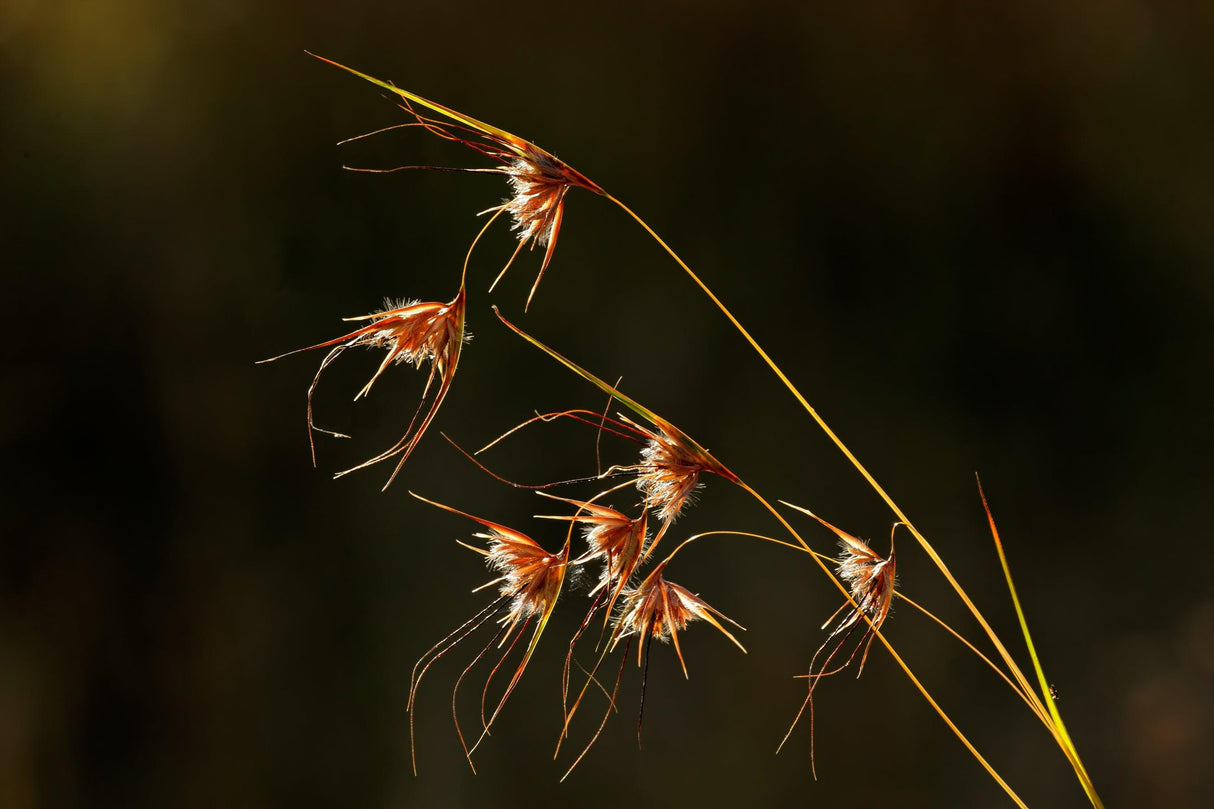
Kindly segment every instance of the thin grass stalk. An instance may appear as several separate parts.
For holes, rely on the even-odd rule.
[[[995,634],[942,559],[927,540],[918,530],[897,504],[797,388],[775,362],[728,308],[681,258],[643,219],[615,197],[608,195],[608,199],[616,204],[635,220],[670,256],[711,300],[773,372],[831,440],[913,535],[983,627],[997,648],[1003,648]]]
[[[989,623],[931,544],[878,482],[731,311],[649,224],[616,197],[606,193],[607,199],[616,204],[650,235],[714,304],[760,357],[828,437],[910,532],[978,622],[1015,680],[1020,684],[1019,691],[1037,701],[1036,692],[1029,686],[1027,678]],[[1034,712],[1038,714],[1046,710],[1054,717],[1055,737],[1064,753],[1071,762],[1092,804],[1099,809],[1103,807],[1068,735],[1055,706],[1041,704]],[[1017,612],[1028,640],[1027,627],[1022,613],[1017,605]],[[1034,650],[1033,657],[1039,679],[1043,678]],[[1046,701],[1052,703],[1048,696],[1048,683],[1045,687],[1047,695]]]
[[[895,596],[921,612],[955,638],[980,659],[1011,688],[1052,733],[1053,726],[1048,714],[1043,713],[1041,703],[1030,695],[1026,695],[1018,685],[993,661],[956,630],[925,607],[898,590]]]
[[[938,703],[879,629],[875,626],[866,612],[859,609],[850,592],[840,583],[817,553],[813,552],[805,541],[777,509],[773,506],[759,493],[739,478],[737,485],[754,497],[766,510],[770,512],[810,555],[827,577],[857,611],[919,692],[961,742],[968,751],[1021,809],[1027,809],[1026,804],[983,756]]]

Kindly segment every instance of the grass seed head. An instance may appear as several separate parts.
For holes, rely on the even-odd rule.
[[[528,536],[507,527],[480,520],[490,531],[477,533],[476,537],[487,540],[490,545],[487,550],[465,546],[485,555],[488,566],[502,575],[478,589],[498,585],[499,593],[511,599],[512,603],[502,620],[503,624],[515,625],[533,616],[547,616],[553,608],[561,590],[568,565],[568,544],[556,553],[550,553]]]
[[[462,295],[448,303],[408,303],[388,308],[374,314],[348,319],[354,321],[371,320],[370,324],[354,333],[355,337],[348,342],[348,347],[361,346],[386,349],[387,355],[376,373],[356,397],[366,395],[373,384],[390,364],[408,363],[419,369],[427,361],[435,363],[440,369],[453,363],[455,353],[469,338],[464,329],[464,299]]]
[[[491,620],[497,617],[500,628],[457,679],[452,694],[452,712],[460,742],[471,766],[473,751],[488,734],[492,725],[524,673],[540,640],[560,594],[568,566],[570,544],[567,540],[559,552],[550,554],[526,534],[411,493],[417,499],[446,511],[474,521],[486,529],[474,535],[489,542],[487,549],[460,542],[464,546],[484,556],[489,567],[502,575],[475,589],[480,590],[498,585],[499,597],[432,647],[415,664],[411,681],[408,705],[411,737],[418,690],[422,679],[432,665]],[[468,745],[460,728],[456,703],[460,683],[495,643],[504,650],[490,672],[482,689],[481,710],[482,733],[474,744]],[[504,688],[495,707],[488,713],[489,688],[495,675],[529,628],[532,634],[509,682]]]
[[[636,469],[637,473],[636,486],[644,494],[646,506],[654,510],[661,521],[665,523],[674,520],[691,500],[700,485],[699,478],[701,472],[710,471],[694,449],[666,432],[645,430],[650,439],[641,452],[641,460]]]
[[[501,204],[513,221],[512,227],[522,245],[529,243],[547,248],[541,272],[549,263],[562,220],[565,196],[572,187],[581,187],[602,194],[598,187],[550,154],[530,144],[524,144],[500,171],[506,175],[513,194]]]
[[[511,218],[519,243],[514,255],[526,245],[546,247],[542,265],[527,300],[528,305],[552,257],[563,217],[565,196],[571,188],[582,188],[598,195],[606,195],[601,187],[549,152],[518,136],[378,79],[322,57],[316,58],[347,71],[399,96],[402,108],[416,120],[413,124],[443,139],[460,143],[500,164],[494,167],[455,169],[461,171],[500,174],[506,176],[512,191],[510,198],[484,212],[506,212]],[[441,118],[430,117],[425,110],[440,114]],[[499,279],[510,265],[509,261],[499,275]]]
[[[880,628],[888,614],[896,586],[896,559],[892,549],[889,557],[885,558],[874,552],[865,541],[837,530],[842,550],[838,558],[837,568],[839,576],[848,586],[850,593],[858,608],[866,613],[875,628]],[[854,613],[842,626],[848,626],[859,619],[859,615]]]
[[[684,587],[666,580],[663,575],[665,562],[655,568],[638,587],[625,590],[623,604],[613,637],[613,645],[621,639],[634,635],[642,639],[653,638],[673,644],[686,677],[687,670],[677,636],[691,621],[702,620],[712,625],[745,652],[735,636],[725,629],[717,618],[721,618],[741,628],[738,624],[710,606],[704,601]],[[644,643],[638,657],[638,665],[642,662]]]
[[[576,561],[583,563],[602,558],[604,566],[600,582],[594,590],[626,580],[631,576],[640,558],[647,536],[648,515],[644,512],[635,521],[617,510],[595,504],[583,504],[588,512],[574,518],[583,524],[588,551]]]
[[[322,361],[308,390],[307,403],[307,419],[313,464],[316,460],[313,433],[318,432],[345,438],[345,434],[317,427],[314,423],[312,405],[313,397],[323,372],[346,350],[357,347],[386,350],[386,354],[376,371],[355,396],[354,400],[367,396],[374,384],[390,366],[406,363],[418,368],[429,361],[431,369],[418,407],[403,436],[389,449],[341,474],[345,474],[396,456],[401,456],[389,484],[425,433],[441,405],[453,380],[463,345],[470,338],[465,329],[466,294],[462,286],[459,292],[449,303],[429,302],[412,302],[388,306],[378,312],[346,319],[350,321],[367,323],[351,332],[328,341],[289,352],[262,362],[269,362],[294,354],[321,348],[331,349]]]

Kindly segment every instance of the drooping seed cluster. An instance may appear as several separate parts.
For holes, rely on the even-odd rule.
[[[331,349],[321,362],[307,393],[307,423],[313,464],[316,460],[313,433],[319,432],[339,437],[349,437],[341,432],[316,427],[313,417],[313,397],[323,372],[346,350],[357,347],[386,350],[386,354],[374,374],[355,396],[355,400],[367,396],[375,383],[391,365],[406,363],[418,368],[429,361],[430,370],[420,402],[402,437],[390,448],[339,475],[361,469],[392,457],[401,456],[389,480],[389,484],[423,436],[440,408],[455,375],[462,348],[469,338],[465,328],[466,295],[463,287],[451,302],[404,303],[372,314],[348,318],[348,322],[370,321],[365,325],[339,337],[262,361],[269,362],[304,351],[326,348]]]
[[[524,673],[575,569],[597,565],[589,608],[569,643],[562,683],[565,738],[583,698],[594,689],[608,696],[603,722],[614,709],[620,676],[609,693],[597,677],[604,658],[622,644],[621,677],[634,639],[640,666],[652,640],[672,644],[685,677],[688,673],[678,635],[692,622],[705,621],[742,648],[722,621],[738,625],[694,593],[664,577],[674,552],[642,574],[650,556],[676,519],[693,503],[707,473],[741,485],[740,479],[683,432],[501,318],[506,325],[629,408],[646,425],[625,416],[599,419],[601,426],[641,447],[635,463],[611,466],[601,477],[624,477],[624,482],[587,500],[554,497],[575,508],[573,513],[552,517],[570,523],[563,547],[554,553],[521,531],[427,500],[432,505],[476,522],[484,529],[474,535],[484,546],[460,543],[482,555],[497,577],[476,589],[497,588],[497,598],[418,659],[409,690],[410,729],[420,680],[435,662],[484,626],[498,626],[490,640],[456,681],[454,692],[472,667],[494,646],[503,652],[488,675],[481,694],[481,737],[469,747],[456,717],[456,726],[469,761]],[[562,224],[567,193],[575,187],[608,197],[601,187],[545,150],[515,135],[356,71],[337,65],[399,96],[413,127],[469,148],[494,162],[494,166],[450,170],[503,175],[511,195],[482,213],[493,215],[481,234],[504,213],[519,244],[498,275],[499,280],[523,248],[544,247],[544,258],[526,301],[529,305],[553,256]],[[346,438],[342,433],[315,427],[312,414],[313,394],[325,369],[349,348],[364,347],[385,351],[381,364],[354,398],[363,398],[389,367],[400,364],[431,365],[420,401],[401,438],[393,446],[346,472],[400,456],[389,484],[426,433],[450,389],[465,341],[466,275],[480,233],[469,248],[456,297],[448,303],[405,302],[350,320],[365,324],[346,334],[298,351],[329,348],[309,388],[307,414],[310,445],[315,431]],[[882,558],[862,541],[824,523],[837,534],[844,549],[837,571],[855,603],[826,641],[850,630],[866,618],[872,625],[863,633],[868,642],[887,617],[895,586],[894,557]],[[588,665],[578,664],[586,675],[577,698],[568,702],[572,663],[580,639],[600,612],[603,626]],[[492,679],[531,628],[514,673],[487,716],[486,703]],[[608,494],[630,485],[642,494],[634,517],[601,502]],[[579,556],[571,554],[574,527],[581,527],[586,548]],[[825,668],[814,671],[815,654],[810,666],[810,692]],[[652,536],[648,530],[651,517],[659,523]],[[582,755],[597,739],[601,723]]]

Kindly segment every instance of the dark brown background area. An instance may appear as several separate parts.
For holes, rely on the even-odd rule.
[[[644,214],[740,316],[923,529],[1017,651],[1016,630],[972,481],[981,472],[1065,717],[1109,805],[1197,807],[1214,786],[1214,596],[1209,580],[1214,174],[1214,16],[1183,3],[1020,3],[1015,10],[951,10],[948,4],[655,3],[572,10],[561,4],[76,0],[8,0],[0,24],[3,363],[0,384],[0,804],[6,807],[269,806],[1005,806],[1007,801],[879,649],[862,677],[827,680],[817,701],[817,784],[810,779],[807,725],[778,758],[773,751],[803,693],[799,680],[838,596],[804,558],[740,539],[707,541],[681,555],[669,574],[745,626],[746,657],[701,624],[686,633],[687,681],[668,648],[653,648],[641,751],[634,736],[640,674],[625,672],[619,715],[566,784],[551,756],[560,722],[558,668],[585,596],[564,600],[529,673],[468,771],[450,722],[449,688],[475,649],[469,644],[428,674],[417,722],[421,776],[410,774],[405,703],[413,660],[485,602],[483,565],[457,544],[473,526],[411,500],[408,489],[560,542],[559,527],[528,520],[551,507],[487,478],[433,432],[386,494],[383,468],[333,481],[328,476],[391,443],[420,390],[421,375],[400,368],[355,408],[349,401],[377,360],[352,354],[327,377],[317,400],[321,420],[356,437],[319,443],[319,470],[309,467],[303,401],[318,355],[254,367],[253,361],[339,334],[341,317],[372,311],[384,296],[449,299],[479,212],[506,193],[496,177],[423,173],[349,174],[340,165],[476,164],[475,154],[410,131],[338,148],[335,141],[403,120],[374,88],[303,55],[306,47],[495,123],[552,150]],[[514,245],[504,229],[491,233],[471,268],[470,345],[438,427],[474,447],[538,409],[603,406],[602,397],[508,334],[491,318],[490,303],[682,426],[766,494],[802,503],[883,548],[892,516],[654,243],[602,200],[574,191],[555,260],[529,314],[520,312],[539,257],[525,254],[491,298],[484,288]],[[1060,754],[1024,708],[955,644],[906,608],[896,608],[887,632],[949,711],[1032,806],[1082,806],[1084,798]],[[489,456],[502,473],[528,483],[593,472],[593,435],[567,426],[524,433]],[[721,527],[776,532],[775,522],[716,480],[675,534]],[[973,628],[921,553],[900,536],[901,585],[972,635]],[[477,684],[468,685],[462,715],[474,724]],[[805,533],[826,551],[832,538],[805,521]]]

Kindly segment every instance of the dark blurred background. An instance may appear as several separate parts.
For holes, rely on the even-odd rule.
[[[834,677],[817,692],[817,784],[809,776],[809,724],[773,753],[804,692],[803,672],[839,597],[805,558],[743,539],[707,540],[680,555],[668,574],[747,627],[745,657],[703,624],[684,635],[689,681],[668,646],[652,650],[642,751],[634,738],[641,672],[625,671],[618,715],[567,783],[557,781],[602,714],[594,704],[555,763],[562,648],[586,608],[582,593],[564,600],[526,677],[468,770],[450,720],[450,687],[486,638],[464,645],[429,673],[416,715],[420,776],[410,773],[407,697],[413,661],[487,601],[484,564],[458,544],[475,526],[410,499],[409,489],[559,543],[561,526],[529,519],[554,507],[477,471],[437,431],[475,448],[537,410],[604,406],[603,397],[501,328],[489,303],[676,422],[767,495],[798,502],[885,549],[891,514],[686,278],[620,211],[582,191],[570,194],[558,252],[529,314],[521,312],[540,254],[524,254],[491,298],[484,290],[515,244],[504,228],[489,233],[470,270],[470,344],[438,425],[386,493],[386,466],[334,481],[329,477],[393,442],[418,397],[424,375],[400,367],[355,407],[349,403],[380,357],[352,352],[328,374],[317,396],[318,420],[355,438],[319,441],[319,469],[310,467],[303,410],[318,354],[254,367],[253,361],[343,333],[340,318],[374,310],[384,296],[449,300],[479,212],[507,193],[497,177],[429,173],[351,174],[340,165],[486,165],[471,152],[410,129],[337,148],[336,141],[404,120],[374,87],[303,55],[307,47],[535,140],[596,180],[647,218],[737,313],[930,538],[1018,654],[1022,649],[972,476],[981,473],[1061,709],[1109,805],[1197,807],[1214,787],[1214,589],[1210,586],[1211,314],[1214,309],[1214,14],[1209,4],[1111,2],[954,9],[947,3],[656,3],[572,9],[562,4],[75,0],[8,0],[0,19],[3,364],[0,368],[0,805],[10,807],[806,805],[1003,806],[1009,802],[878,648],[861,678]],[[907,607],[896,607],[887,634],[980,749],[1033,807],[1085,804],[1062,756],[1026,709],[960,646]],[[501,473],[526,484],[594,472],[594,434],[568,425],[528,430],[485,457]],[[718,527],[776,533],[776,522],[720,481],[711,481],[674,536]],[[899,535],[901,587],[976,638],[974,625],[906,534]],[[475,725],[483,666],[461,691],[465,728]],[[833,538],[803,517],[804,534],[828,551]]]

